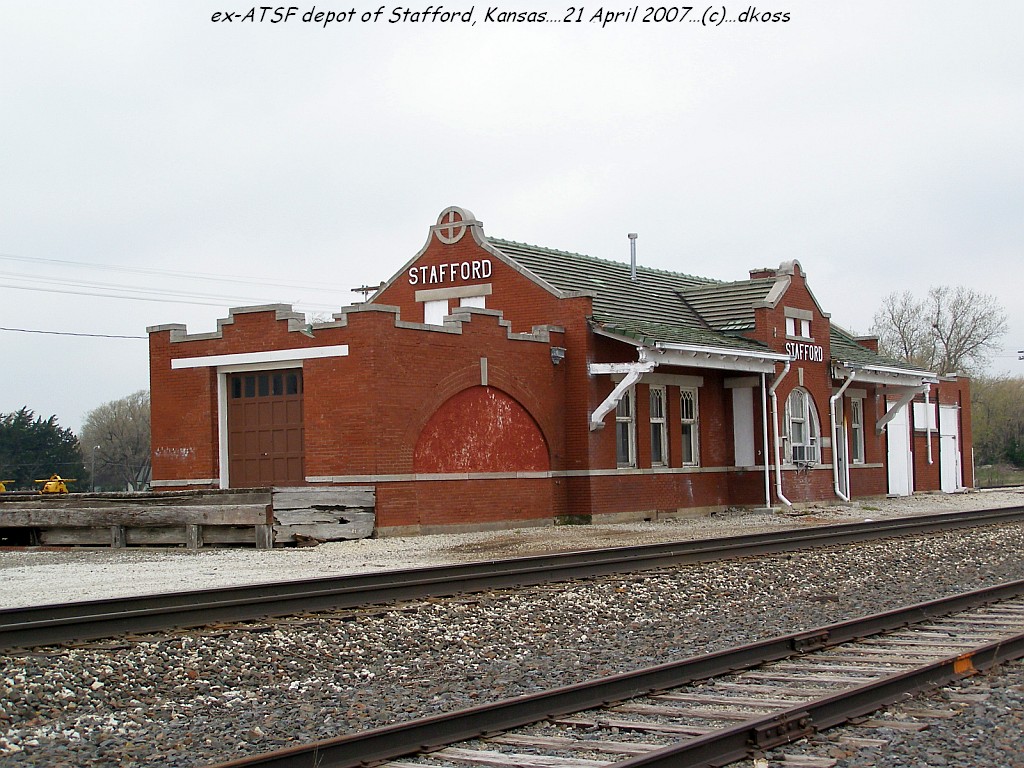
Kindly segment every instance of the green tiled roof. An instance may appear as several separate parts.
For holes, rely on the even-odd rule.
[[[755,327],[754,305],[764,300],[776,282],[775,278],[760,278],[755,280],[749,280],[695,287],[684,291],[682,295],[685,301],[712,327],[718,330],[732,332],[751,330]]]
[[[636,266],[637,280],[632,282],[630,264],[492,238],[488,241],[507,257],[559,291],[583,291],[593,295],[593,320],[606,330],[649,343],[657,341],[768,351],[762,344],[712,328],[681,296],[695,289],[731,285],[687,274]]]
[[[767,346],[738,334],[754,328],[754,305],[765,300],[776,281],[774,276],[727,283],[686,274],[637,266],[635,283],[631,279],[630,264],[488,237],[492,246],[535,277],[560,292],[586,292],[593,296],[593,323],[607,331],[650,345],[656,341],[769,352]],[[906,363],[883,358],[857,343],[851,335],[832,324],[831,329],[832,358],[851,362],[914,369]]]
[[[835,324],[830,325],[830,335],[831,357],[836,360],[859,364],[894,367],[905,370],[927,372],[923,369],[906,361],[885,357],[877,354],[857,343],[853,336]]]
[[[604,316],[595,312],[593,321],[606,331],[631,338],[649,345],[658,342],[706,346],[766,352],[772,351],[761,343],[741,336],[734,336],[716,332],[710,329],[688,327],[680,325],[665,325],[638,319]]]

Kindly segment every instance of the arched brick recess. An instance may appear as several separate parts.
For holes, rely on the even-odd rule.
[[[507,394],[493,387],[476,386],[461,391],[443,404],[431,417],[421,432],[416,443],[413,466],[416,473],[473,472],[547,471],[550,467],[547,445],[537,423],[519,403]]]
[[[411,452],[427,423],[442,406],[457,394],[469,388],[481,386],[481,375],[479,366],[468,366],[452,373],[440,381],[434,389],[432,398],[424,401],[422,405],[410,419],[402,444],[411,453],[403,457],[403,461],[412,459]],[[510,397],[527,413],[541,431],[542,438],[547,446],[552,445],[556,431],[553,414],[539,412],[536,407],[535,398],[530,389],[519,384],[517,377],[500,366],[490,365],[488,372],[488,386],[506,393]]]

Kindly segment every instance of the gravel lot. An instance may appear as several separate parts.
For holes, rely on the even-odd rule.
[[[772,514],[736,510],[708,517],[651,523],[530,528],[498,532],[374,539],[329,543],[313,548],[293,548],[262,551],[251,549],[210,549],[193,552],[176,548],[21,550],[0,551],[0,608],[224,586],[466,562],[590,548],[715,537],[842,522],[851,522],[914,514],[1024,505],[1024,489],[1012,489],[954,494],[931,494],[902,499],[873,499],[846,505],[815,505]]]
[[[1024,576],[1024,526],[1014,525],[698,566],[654,573],[419,603],[345,619],[327,615],[171,636],[156,635],[135,643],[103,643],[24,656],[0,657],[0,764],[7,766],[190,766],[284,746],[291,739],[323,738],[692,655]],[[3,579],[50,582],[37,594],[50,601],[74,584],[93,598],[115,578],[121,593],[134,591],[135,580],[159,565],[166,578],[147,581],[150,591],[200,585],[185,576],[201,570],[221,584],[288,574],[293,577],[481,559],[560,549],[705,536],[894,514],[911,506],[919,512],[1021,504],[1019,491],[870,503],[839,509],[820,507],[782,516],[731,516],[671,524],[577,528],[342,543],[313,549],[265,552],[228,550],[194,553],[151,550],[3,553]],[[980,703],[918,735],[896,734],[890,739],[894,759],[847,748],[838,765],[955,766],[1008,766],[1020,752],[1022,671],[1016,664],[989,682],[991,711]]]

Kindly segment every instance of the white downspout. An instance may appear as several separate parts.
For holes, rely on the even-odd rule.
[[[850,498],[848,494],[843,493],[840,489],[837,440],[837,423],[836,404],[846,390],[855,378],[857,371],[853,370],[840,388],[830,399],[830,415],[832,435],[832,458],[834,489],[835,494],[844,501],[849,502]],[[848,467],[849,461],[848,454],[844,457],[844,462]],[[845,429],[842,437],[845,441]],[[846,451],[844,445],[844,456]]]
[[[767,380],[766,375],[763,371],[761,374],[761,390],[763,446],[765,503],[766,509],[771,509],[771,480],[769,456],[768,443],[768,422],[767,393]]]
[[[927,433],[927,461],[929,465],[933,465],[932,436],[931,418],[930,397],[930,392],[931,384],[927,384],[925,390],[926,415]]]
[[[779,500],[791,508],[792,502],[786,498],[782,491],[781,454],[780,438],[778,416],[778,406],[776,392],[777,388],[790,369],[792,360],[786,360],[784,368],[772,384],[769,391],[772,403],[773,430],[776,484],[776,494]]]

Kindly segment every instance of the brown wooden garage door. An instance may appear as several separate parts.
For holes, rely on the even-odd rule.
[[[297,369],[278,370],[230,374],[228,378],[228,433],[229,483],[232,488],[304,485],[304,476],[302,369]]]

